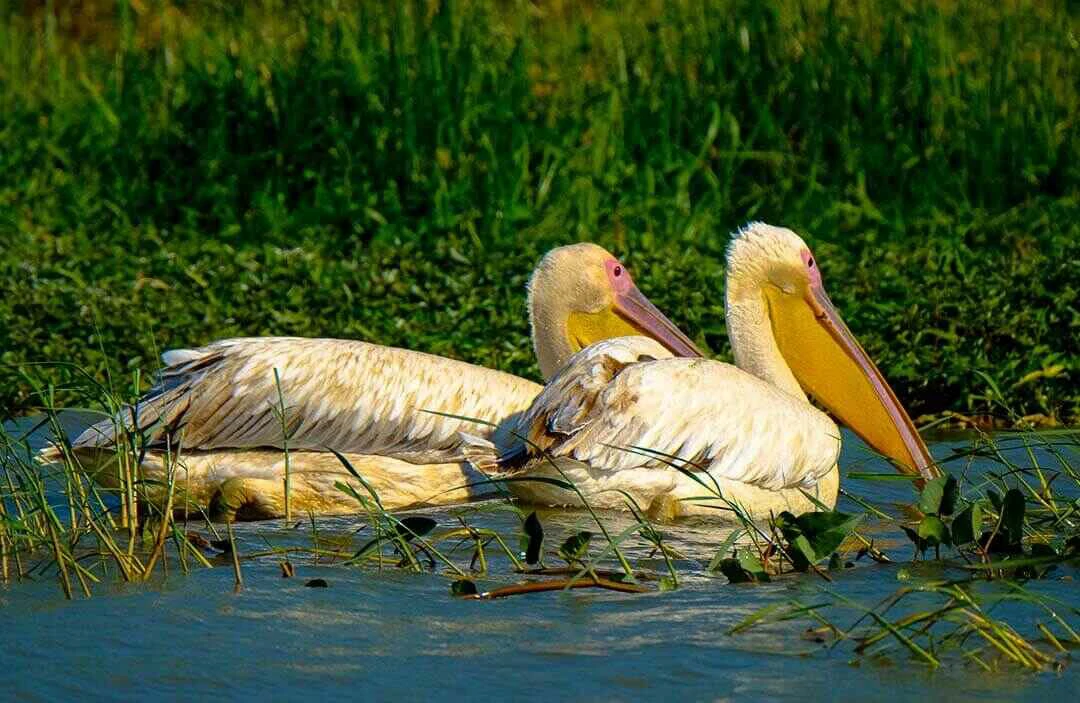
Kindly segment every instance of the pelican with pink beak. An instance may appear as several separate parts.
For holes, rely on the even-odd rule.
[[[524,501],[549,505],[578,504],[578,494],[559,486],[558,481],[572,480],[593,507],[626,508],[629,499],[651,514],[668,518],[693,514],[720,516],[735,505],[759,518],[788,509],[795,513],[836,504],[841,436],[834,417],[902,471],[925,480],[939,475],[927,448],[889,385],[840,317],[824,289],[818,263],[803,240],[790,230],[753,222],[735,235],[727,251],[726,314],[735,365],[697,358],[676,358],[657,341],[639,336],[610,339],[593,344],[574,355],[518,419],[507,443],[472,442],[468,453],[480,469],[504,475],[551,479],[556,481],[511,481],[508,488]]]
[[[459,432],[485,437],[527,408],[543,387],[530,380],[448,358],[353,340],[262,337],[221,340],[200,348],[165,352],[159,382],[136,404],[87,429],[70,446],[70,456],[105,487],[118,488],[122,476],[144,476],[147,491],[160,493],[168,474],[174,476],[174,506],[189,511],[205,510],[222,519],[258,519],[285,515],[285,466],[290,467],[290,508],[300,514],[354,513],[362,509],[355,499],[335,486],[354,479],[331,449],[342,453],[389,509],[462,502],[473,497],[468,485],[477,478],[465,462]],[[600,246],[583,243],[556,248],[543,257],[529,282],[528,304],[534,346],[542,376],[549,378],[577,351],[600,340],[625,335],[645,335],[671,355],[701,356],[691,341],[636,288],[625,265]],[[58,461],[69,449],[61,443],[42,452],[42,461]],[[137,436],[138,448],[123,446]]]

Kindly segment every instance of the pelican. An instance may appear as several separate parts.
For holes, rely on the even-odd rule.
[[[817,263],[804,241],[790,230],[753,222],[735,234],[726,254],[726,318],[736,365],[705,359],[677,358],[654,340],[638,336],[603,340],[576,353],[515,422],[506,445],[480,439],[468,442],[467,452],[479,469],[508,476],[572,481],[593,508],[627,509],[628,498],[655,517],[670,519],[685,515],[726,516],[720,511],[738,508],[757,518],[787,510],[797,513],[837,502],[840,435],[836,422],[808,401],[809,395],[901,470],[928,479],[938,474],[926,447],[884,378],[840,318],[825,291]],[[525,502],[550,505],[580,505],[578,494],[548,480],[507,482],[510,490]]]
[[[136,405],[86,429],[71,445],[74,458],[106,488],[120,487],[119,458],[140,454],[141,473],[159,487],[167,473],[174,475],[174,506],[188,510],[206,509],[215,519],[259,519],[284,515],[286,459],[290,470],[289,501],[297,513],[357,513],[360,504],[334,486],[352,478],[330,449],[340,452],[375,491],[385,509],[466,501],[472,494],[467,485],[476,479],[462,453],[459,431],[490,438],[493,429],[527,408],[542,387],[532,381],[452,359],[358,341],[272,337],[221,340],[200,348],[167,351],[158,383]],[[700,355],[691,341],[638,290],[625,266],[600,246],[584,243],[552,249],[539,263],[527,287],[533,343],[541,372],[547,379],[575,352],[601,339],[629,334],[645,334],[676,355]],[[133,434],[142,434],[142,452],[116,451]],[[61,443],[43,451],[42,461],[59,461],[67,450]],[[154,488],[156,501],[165,502],[163,490]],[[462,420],[470,417],[490,425]]]

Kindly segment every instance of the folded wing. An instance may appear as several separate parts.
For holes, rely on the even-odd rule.
[[[670,462],[771,490],[815,485],[836,463],[841,443],[834,424],[819,410],[733,366],[710,360],[673,358],[649,339],[628,337],[598,343],[578,353],[548,385],[517,423],[517,434],[525,438],[503,452],[508,470],[544,456],[571,458],[597,468],[613,471],[645,467],[663,467]]]
[[[491,427],[445,415],[468,417],[495,424],[528,407],[541,386],[516,376],[433,355],[356,341],[297,338],[242,338],[216,342],[202,348],[167,352],[159,382],[136,406],[123,409],[118,418],[89,427],[75,442],[75,447],[113,446],[117,427],[142,432],[150,446],[161,446],[168,436],[181,437],[186,449],[281,447],[286,434],[290,449],[332,449],[344,452],[382,455],[419,463],[454,461],[462,459],[458,431],[490,436]],[[280,396],[274,370],[280,378]]]

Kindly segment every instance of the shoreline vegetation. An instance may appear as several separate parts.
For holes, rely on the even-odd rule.
[[[641,288],[703,347],[728,359],[722,307],[722,253],[731,231],[751,218],[787,225],[807,235],[834,301],[916,418],[964,417],[1016,426],[1080,423],[1080,300],[1080,85],[1080,16],[1064,1],[981,4],[928,0],[867,5],[843,1],[566,3],[488,2],[313,3],[28,2],[8,6],[0,26],[0,420],[82,402],[84,379],[135,396],[152,378],[160,351],[246,334],[356,338],[452,356],[536,378],[524,308],[524,277],[545,249],[577,239],[597,240],[628,261]]]

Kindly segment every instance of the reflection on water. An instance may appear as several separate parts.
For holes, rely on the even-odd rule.
[[[622,699],[678,695],[698,699],[938,699],[945,690],[953,700],[1070,699],[1080,681],[1074,666],[1061,675],[989,674],[960,665],[933,672],[897,657],[890,663],[849,664],[850,648],[833,650],[802,637],[798,623],[779,624],[729,637],[727,629],[769,603],[822,598],[823,581],[795,577],[757,586],[732,586],[702,569],[727,531],[701,521],[664,527],[667,542],[687,557],[679,563],[684,586],[675,592],[635,595],[588,591],[528,596],[493,602],[456,601],[449,596],[448,578],[387,571],[318,567],[296,560],[297,578],[281,579],[276,559],[266,558],[244,563],[245,590],[234,594],[230,569],[201,569],[144,585],[99,586],[91,600],[64,602],[52,577],[0,588],[0,688],[5,698],[122,697],[226,695],[238,698],[312,699],[347,691],[354,696],[384,698],[480,695]],[[826,587],[864,603],[875,603],[896,589],[899,568],[860,562]],[[302,531],[285,530],[278,521],[238,526],[241,553],[310,542]],[[595,528],[585,513],[547,511],[542,517],[551,550],[571,531]],[[908,499],[909,489],[900,482],[845,481],[845,487],[878,504]],[[887,468],[846,435],[842,471],[888,472]],[[472,523],[515,535],[518,519],[508,512],[481,508],[468,519]],[[1039,583],[1039,591],[1075,604],[1076,583],[1058,578]],[[321,532],[344,535],[361,523],[348,517],[319,520]],[[949,436],[933,444],[934,455],[943,458],[968,440]],[[1009,440],[1008,457],[1026,465],[1031,462],[1020,440]],[[650,558],[648,546],[637,542],[628,548],[629,557],[640,562]],[[623,516],[607,516],[608,529],[616,535],[631,523]],[[328,589],[306,589],[302,583],[316,575],[329,581]],[[979,473],[986,465],[977,461],[951,468]],[[1053,455],[1037,449],[1036,460],[1055,467]],[[446,510],[429,513],[449,527],[453,520]],[[648,563],[661,572],[661,559]],[[506,573],[501,562],[492,571]]]

